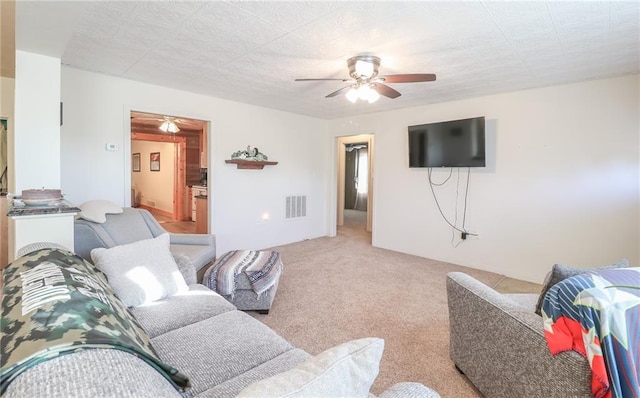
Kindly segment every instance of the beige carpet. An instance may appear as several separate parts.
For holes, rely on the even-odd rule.
[[[436,390],[444,397],[480,397],[479,393],[454,368],[449,358],[449,331],[445,279],[447,272],[464,271],[492,287],[504,277],[500,275],[372,247],[370,243],[370,234],[365,233],[361,211],[357,214],[346,217],[345,226],[340,227],[336,238],[320,238],[279,247],[285,267],[280,280],[280,285],[269,315],[251,314],[272,328],[294,345],[314,355],[343,342],[369,336],[380,337],[385,340],[385,349],[378,377],[371,391],[377,395],[398,381],[418,381]]]

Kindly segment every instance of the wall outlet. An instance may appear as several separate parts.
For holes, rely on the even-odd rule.
[[[105,149],[108,151],[117,151],[118,149],[118,145],[113,143],[108,143],[105,145]]]

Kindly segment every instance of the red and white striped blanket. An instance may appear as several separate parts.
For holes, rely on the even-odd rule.
[[[234,296],[236,288],[237,276],[242,273],[246,275],[252,288],[258,296],[274,285],[283,267],[279,252],[275,251],[263,251],[237,250],[228,252],[222,256],[206,271],[203,279],[203,283],[213,290],[222,295]]]

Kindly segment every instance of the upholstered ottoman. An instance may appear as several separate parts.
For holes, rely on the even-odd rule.
[[[283,266],[279,252],[275,251],[263,251],[237,250],[225,253],[206,270],[203,277],[203,284],[220,294],[233,304],[240,310],[254,310],[264,314],[268,314],[275,296]]]

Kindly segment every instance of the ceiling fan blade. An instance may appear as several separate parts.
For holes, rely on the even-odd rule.
[[[351,86],[346,86],[329,94],[324,98],[329,98],[334,97],[341,93],[343,91],[347,89],[351,88]]]
[[[306,78],[304,79],[295,79],[295,81],[341,81],[345,82],[352,79],[329,78]]]
[[[376,91],[380,94],[392,99],[396,98],[402,95],[400,93],[394,89],[386,85],[380,83],[376,83],[374,84]]]
[[[404,83],[421,82],[436,81],[436,74],[396,74],[394,75],[390,75],[378,76],[386,83]]]

